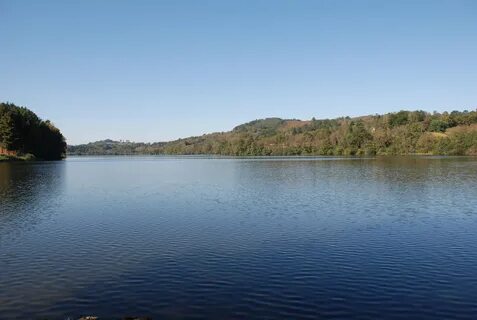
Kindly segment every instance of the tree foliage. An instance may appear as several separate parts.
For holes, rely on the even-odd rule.
[[[21,107],[8,103],[0,103],[0,147],[23,154],[31,154],[40,159],[51,160],[55,160],[63,158],[66,152],[66,145],[65,140],[59,129],[54,126],[50,121],[43,121],[34,113],[27,108]]]
[[[69,152],[73,154],[179,154],[188,155],[199,154],[249,156],[288,155],[369,155],[428,154],[459,155],[477,155],[477,112],[457,111],[431,114],[423,111],[400,111],[396,113],[349,118],[344,118],[303,121],[293,119],[287,120],[276,118],[257,120],[238,126],[229,132],[214,133],[201,136],[185,138],[169,142],[147,144],[143,143],[117,142],[109,140],[77,146],[69,146]]]

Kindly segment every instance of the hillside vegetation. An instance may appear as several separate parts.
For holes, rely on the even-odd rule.
[[[417,154],[454,155],[477,155],[477,111],[431,113],[420,111],[400,111],[383,115],[375,115],[352,118],[347,117],[343,118],[305,121],[270,118],[254,121],[237,126],[232,131],[208,134],[162,143],[144,143],[118,142],[109,140],[69,147],[69,153],[74,154],[177,154],[186,155],[199,154],[249,156],[288,155],[394,155]]]
[[[65,156],[66,150],[66,145],[65,140],[59,129],[57,128],[48,120],[44,121],[38,117],[35,113],[24,107],[19,107],[13,104],[7,103],[0,103],[0,152],[1,160],[12,159],[28,159],[35,158],[47,160],[55,160],[60,159]]]
[[[68,154],[83,155],[121,155],[144,154],[155,154],[159,152],[166,143],[140,143],[125,141],[116,141],[109,139],[105,140],[99,141],[78,145],[72,146],[68,146]]]

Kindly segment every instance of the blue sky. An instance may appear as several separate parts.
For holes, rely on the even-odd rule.
[[[477,105],[477,1],[351,1],[340,0],[320,1],[279,0],[261,1],[180,1],[122,1],[118,0],[44,1],[0,0],[0,100],[27,106],[44,118],[50,119],[62,130],[69,143],[75,144],[107,138],[141,141],[160,141],[217,131],[224,131],[246,121],[273,116],[304,119],[382,113],[404,109],[422,109],[430,111],[474,109]]]

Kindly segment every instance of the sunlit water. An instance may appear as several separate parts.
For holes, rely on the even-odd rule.
[[[0,163],[0,319],[63,319],[88,314],[111,318],[132,315],[148,315],[154,318],[317,319],[412,319],[475,319],[477,315],[477,158],[400,158],[388,159],[330,158],[234,159],[154,157],[99,157],[95,158],[72,158],[59,162],[19,163]]]

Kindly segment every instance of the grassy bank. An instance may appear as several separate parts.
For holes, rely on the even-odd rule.
[[[24,155],[16,156],[0,155],[0,162],[13,161],[32,161],[37,159],[33,156],[34,155],[28,154]]]

